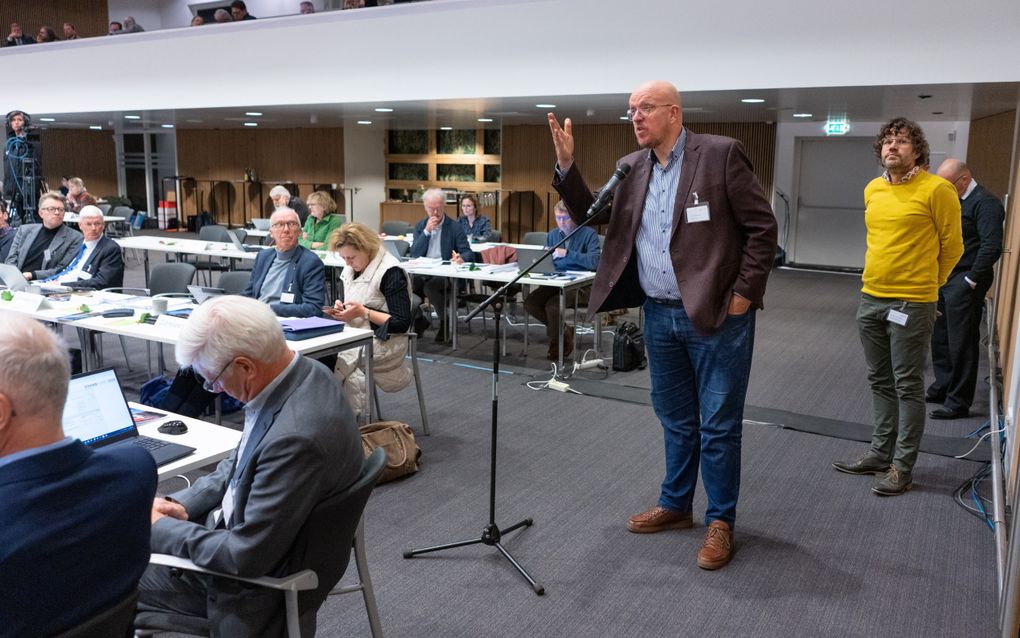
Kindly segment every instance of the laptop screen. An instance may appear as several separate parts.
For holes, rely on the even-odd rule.
[[[112,367],[76,375],[71,378],[62,421],[64,435],[76,438],[93,447],[102,446],[138,433],[115,371]]]

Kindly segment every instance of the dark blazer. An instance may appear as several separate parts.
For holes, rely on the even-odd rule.
[[[132,446],[92,450],[78,440],[66,445],[0,467],[0,590],[2,594],[0,636],[50,636],[70,628],[112,606],[134,590],[149,560],[150,513],[157,482],[154,460],[144,449]]]
[[[723,136],[696,134],[688,130],[674,212],[670,249],[672,262],[684,307],[695,328],[706,335],[715,332],[725,321],[731,292],[736,292],[761,309],[767,279],[777,248],[777,222],[739,142]],[[601,215],[597,222],[610,224],[590,299],[589,317],[602,310],[640,306],[646,299],[639,282],[635,244],[652,170],[649,150],[641,150],[620,159],[633,167],[629,176],[618,188],[611,210]],[[555,178],[553,184],[569,208],[574,219],[580,223],[593,200],[591,189],[585,183],[575,163],[561,180]],[[710,205],[710,220],[703,222],[687,223],[686,208],[693,205],[695,191],[701,202]]]
[[[0,261],[5,263],[15,236],[17,231],[12,229],[8,232],[0,234]]]
[[[100,290],[106,288],[123,287],[124,263],[121,250],[118,244],[104,234],[99,240],[95,248],[84,265],[83,270],[91,275],[91,279],[81,279],[67,284],[70,288]]]
[[[994,265],[1002,253],[1004,209],[1000,199],[978,184],[966,199],[961,200],[962,229],[964,245],[964,252],[951,274],[950,279],[962,273],[977,284],[977,288],[987,291],[994,279]]]
[[[364,456],[355,419],[344,394],[328,369],[312,359],[297,355],[297,362],[268,397],[249,436],[246,455],[236,451],[219,463],[213,472],[199,479],[189,488],[172,495],[188,509],[189,522],[166,517],[157,521],[152,530],[152,551],[186,557],[202,567],[243,576],[282,575],[287,566],[294,539],[316,503],[352,484],[361,474]],[[213,580],[208,593],[208,617],[216,635],[236,637],[283,635],[283,611],[280,593]],[[233,521],[229,529],[216,526],[212,512],[219,507],[236,465]]]
[[[42,268],[34,273],[34,279],[39,280],[49,277],[61,271],[69,265],[76,255],[83,241],[83,235],[78,231],[63,224],[53,238],[47,250],[50,254],[48,260],[44,257]],[[12,264],[22,269],[29,250],[36,237],[42,228],[42,224],[26,224],[18,228],[6,260],[6,264]]]
[[[293,303],[276,302],[269,305],[278,316],[295,317],[308,317],[321,315],[321,309],[325,302],[325,272],[322,260],[312,251],[298,245],[292,262],[285,279],[283,293],[291,292],[295,295]],[[262,250],[256,257],[249,282],[243,294],[248,297],[258,298],[264,281],[277,254],[277,250]]]
[[[474,261],[474,256],[462,225],[445,215],[440,237],[441,253],[443,260],[449,260],[455,249],[464,261]],[[410,251],[411,258],[418,258],[426,255],[429,245],[429,237],[423,233],[428,220],[427,216],[415,225],[413,232],[413,239]]]

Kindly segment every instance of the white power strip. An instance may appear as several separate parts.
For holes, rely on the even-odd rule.
[[[547,384],[547,388],[566,393],[570,388],[569,384],[560,381],[555,379],[550,379]]]
[[[605,363],[604,359],[600,358],[593,359],[587,360],[581,362],[577,364],[576,369],[581,370],[589,369],[599,367],[605,367]]]

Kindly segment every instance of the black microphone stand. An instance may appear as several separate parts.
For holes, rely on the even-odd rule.
[[[417,555],[477,544],[483,544],[495,547],[529,583],[536,594],[545,595],[544,587],[536,582],[520,563],[500,543],[503,535],[523,527],[530,527],[533,523],[533,518],[527,518],[511,526],[501,529],[495,522],[498,425],[498,392],[499,370],[501,359],[500,330],[505,329],[502,324],[502,311],[506,301],[505,296],[508,289],[524,277],[539,263],[550,256],[559,247],[564,244],[580,229],[591,225],[598,214],[611,205],[612,197],[608,197],[599,210],[590,210],[586,219],[571,232],[553,246],[547,249],[542,256],[526,267],[521,269],[518,275],[497,290],[467,315],[466,321],[470,321],[487,307],[492,307],[496,326],[496,334],[493,344],[491,426],[490,451],[489,511],[488,522],[483,529],[480,538],[471,539],[417,549],[405,550],[402,557],[409,559]]]

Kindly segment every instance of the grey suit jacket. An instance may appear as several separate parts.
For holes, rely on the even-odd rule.
[[[44,257],[41,269],[33,272],[33,278],[37,280],[51,276],[61,271],[69,265],[76,255],[83,241],[83,234],[63,224],[55,235],[48,248],[48,255]],[[18,228],[6,260],[6,264],[12,264],[22,269],[29,249],[42,228],[42,224],[27,224]]]
[[[302,356],[271,393],[250,434],[247,455],[237,450],[191,487],[171,496],[186,507],[190,521],[162,518],[152,528],[152,551],[190,558],[199,566],[242,576],[279,575],[298,532],[316,503],[352,484],[360,476],[364,459],[358,428],[346,398],[327,367]],[[282,598],[279,593],[251,588],[223,579],[212,579],[208,592],[208,617],[215,636],[270,636],[283,634]],[[230,529],[215,526],[212,513],[220,505],[240,454],[241,458],[234,478],[234,510]]]

